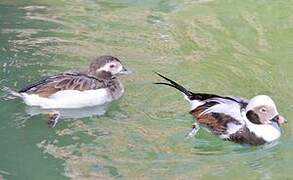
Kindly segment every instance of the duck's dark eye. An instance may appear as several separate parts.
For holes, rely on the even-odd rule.
[[[260,112],[265,113],[267,112],[265,111],[267,111],[265,107],[261,107],[263,108],[260,108]]]
[[[114,68],[116,66],[112,64],[111,63],[110,68]]]

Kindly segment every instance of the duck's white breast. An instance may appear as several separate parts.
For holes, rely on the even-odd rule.
[[[265,141],[270,142],[271,142],[277,139],[281,136],[281,132],[279,128],[274,126],[270,124],[260,125],[256,125],[248,124],[247,127],[248,127],[250,131],[254,132],[258,137],[262,137]]]
[[[93,106],[102,105],[108,102],[112,101],[112,97],[109,94],[105,88],[101,89],[93,90],[82,91],[74,90],[67,90],[59,91],[56,93],[52,95],[47,98],[38,96],[39,95],[33,94],[27,94],[23,93],[23,98],[26,104],[32,106],[40,106],[40,107],[45,109],[56,108],[79,108]]]

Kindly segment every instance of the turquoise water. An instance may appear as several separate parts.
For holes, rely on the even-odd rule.
[[[0,158],[0,179],[157,179],[290,179],[292,175],[293,149],[291,116],[293,81],[292,65],[293,29],[293,3],[289,1],[211,1],[201,1],[181,0],[161,1],[157,0],[141,1],[127,0],[119,1],[69,0],[71,1],[45,0],[41,2],[32,0],[18,1],[1,0],[0,5],[0,88],[9,87],[18,89],[43,77],[71,69],[84,69],[95,56],[107,54],[116,56],[137,72],[132,76],[122,77],[126,90],[125,96],[119,101],[112,104],[105,115],[81,118],[68,118],[63,120],[53,130],[46,126],[47,115],[41,114],[30,117],[27,107],[18,99],[12,98],[3,91],[0,92],[0,135],[1,139]],[[171,77],[194,91],[237,95],[250,98],[257,94],[268,94],[276,101],[279,110],[290,122],[283,127],[283,134],[279,141],[269,146],[249,147],[221,141],[207,132],[200,131],[196,138],[184,140],[184,136],[190,130],[193,119],[188,113],[189,107],[180,94],[174,90],[151,84],[159,79],[152,71],[158,71]]]

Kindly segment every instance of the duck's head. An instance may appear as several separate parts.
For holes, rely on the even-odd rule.
[[[256,96],[250,100],[246,108],[246,116],[249,121],[255,124],[268,124],[277,123],[278,125],[282,124],[286,122],[285,118],[278,113],[276,106],[274,102],[269,96],[263,95],[260,95]]]
[[[117,58],[112,56],[104,55],[106,56],[101,56],[95,59],[90,65],[87,73],[95,76],[101,73],[106,73],[111,74],[111,76],[119,75],[124,74],[130,74],[133,72],[121,64],[121,61]]]

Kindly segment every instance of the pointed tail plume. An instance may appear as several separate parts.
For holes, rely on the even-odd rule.
[[[169,86],[174,88],[178,90],[188,97],[190,99],[192,99],[194,95],[193,93],[189,91],[181,85],[180,85],[174,81],[156,72],[155,72],[156,74],[169,82],[170,83],[161,82],[153,83],[156,84],[160,84]]]
[[[155,84],[161,84],[165,85],[170,86],[178,90],[184,94],[188,99],[189,100],[205,101],[205,100],[213,98],[222,98],[234,101],[238,103],[239,103],[238,101],[228,96],[220,96],[215,94],[203,93],[194,93],[188,90],[174,81],[156,72],[155,73],[169,82],[169,83],[162,82],[154,83]]]

